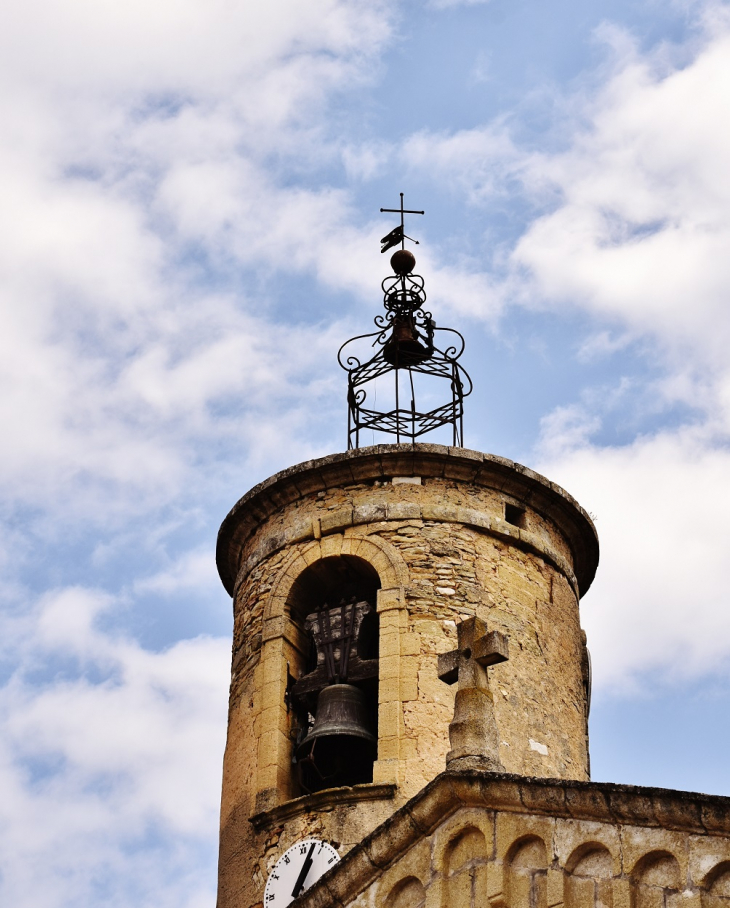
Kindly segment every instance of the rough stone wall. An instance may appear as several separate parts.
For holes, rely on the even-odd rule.
[[[404,753],[404,796],[410,797],[443,769],[448,745],[448,725],[453,713],[454,689],[437,678],[437,654],[456,648],[456,623],[475,614],[491,628],[506,633],[510,642],[510,660],[489,670],[500,741],[500,757],[506,770],[523,774],[587,779],[584,694],[580,674],[580,634],[577,599],[567,582],[551,567],[534,554],[523,552],[502,540],[454,523],[414,520],[382,528],[378,535],[399,551],[408,566],[411,583],[404,593],[409,617],[405,648],[410,655],[401,656],[402,701],[407,749]],[[441,500],[449,494],[438,488],[435,493]],[[420,494],[431,494],[428,485]]]
[[[510,772],[578,779],[587,778],[585,699],[582,685],[578,593],[572,550],[551,513],[500,489],[442,476],[399,477],[394,475],[323,488],[305,488],[300,479],[295,495],[280,489],[280,503],[271,513],[260,515],[236,557],[239,568],[234,591],[234,633],[228,740],[225,757],[221,820],[219,908],[247,908],[259,902],[270,866],[290,844],[311,833],[336,843],[343,855],[444,769],[455,690],[437,679],[437,655],[456,647],[456,623],[474,613],[510,638],[510,661],[490,670],[502,762]],[[383,579],[393,564],[397,579],[384,582],[378,604],[380,614],[379,751],[374,780],[352,801],[340,793],[289,800],[299,794],[291,779],[291,718],[284,705],[287,661],[296,666],[297,637],[281,587],[290,588],[306,565],[347,552],[370,561]],[[519,527],[504,520],[506,503],[524,508]],[[378,543],[375,558],[362,540]]]
[[[437,655],[456,646],[455,623],[475,613],[510,639],[510,662],[490,670],[501,743],[500,756],[506,770],[525,774],[586,779],[585,703],[580,670],[580,634],[577,599],[571,579],[535,552],[520,549],[511,535],[513,528],[503,520],[504,498],[496,491],[428,478],[420,484],[381,482],[313,493],[285,509],[261,526],[248,548],[260,551],[288,519],[318,521],[326,532],[330,515],[346,508],[367,512],[370,522],[344,528],[343,536],[375,535],[400,554],[409,569],[404,593],[409,620],[401,650],[400,684],[406,742],[402,755],[405,799],[443,769],[448,743],[448,726],[453,710],[453,690],[436,678]],[[242,572],[236,589],[231,706],[237,704],[259,657],[265,600],[287,556],[306,549],[309,542],[301,542],[261,560],[248,573]],[[538,528],[547,552],[560,552],[567,559],[565,542],[546,518],[526,508],[525,523]],[[492,519],[503,535],[455,522],[459,507],[467,500],[471,509]],[[422,519],[436,508],[449,520]],[[414,514],[408,519],[387,519],[393,512]]]
[[[433,834],[421,840],[351,903],[354,908],[417,908],[424,904],[432,908],[642,908],[730,908],[730,839],[663,829],[537,816],[527,813],[507,813],[476,808],[462,808]]]

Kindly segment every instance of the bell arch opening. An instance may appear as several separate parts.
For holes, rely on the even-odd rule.
[[[365,559],[342,553],[312,562],[298,577],[289,592],[286,607],[296,659],[289,667],[288,704],[292,712],[292,784],[296,794],[309,794],[326,789],[372,782],[378,737],[378,638],[377,593],[381,585],[377,571]]]

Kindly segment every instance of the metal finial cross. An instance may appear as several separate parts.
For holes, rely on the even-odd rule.
[[[380,208],[380,212],[396,213],[400,213],[401,221],[400,225],[380,240],[383,245],[380,252],[384,252],[399,242],[401,243],[401,248],[405,249],[405,239],[407,238],[416,244],[420,242],[404,234],[404,214],[407,213],[424,215],[426,213],[422,210],[410,210],[404,209],[404,195],[401,191],[400,196],[400,205],[399,209],[394,209]]]

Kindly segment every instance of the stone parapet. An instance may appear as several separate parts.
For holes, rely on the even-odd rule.
[[[685,905],[706,908],[725,908],[730,899],[730,798],[652,788],[520,777],[516,775],[474,772],[443,773],[343,857],[342,861],[296,901],[297,908],[372,906],[415,908],[420,904],[453,908],[550,908],[563,904],[577,908],[644,908]]]
[[[537,555],[560,571],[580,598],[582,594],[570,560],[539,535],[507,523],[504,519],[491,516],[479,510],[453,505],[411,502],[395,502],[390,504],[350,506],[329,511],[323,518],[303,519],[281,529],[276,528],[270,533],[257,526],[255,546],[249,546],[247,556],[239,568],[238,576],[242,581],[264,560],[274,554],[298,543],[321,538],[335,533],[348,532],[362,526],[393,521],[422,520],[453,523],[479,530]]]

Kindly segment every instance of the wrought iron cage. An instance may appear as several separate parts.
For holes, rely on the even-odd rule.
[[[395,273],[385,278],[382,284],[385,312],[374,319],[376,331],[351,338],[338,351],[338,361],[348,374],[348,449],[361,447],[361,432],[368,429],[395,436],[397,443],[413,442],[426,433],[443,426],[452,426],[452,445],[463,447],[463,421],[464,399],[472,392],[472,381],[458,361],[464,350],[464,337],[452,328],[437,328],[430,312],[425,309],[426,297],[423,277],[412,273],[416,258],[408,250],[400,249],[392,256],[391,263]],[[387,408],[377,408],[377,379],[392,376],[392,390]],[[425,404],[416,402],[416,385],[424,396]],[[427,409],[434,398],[442,401]],[[430,394],[423,382],[432,383]]]

